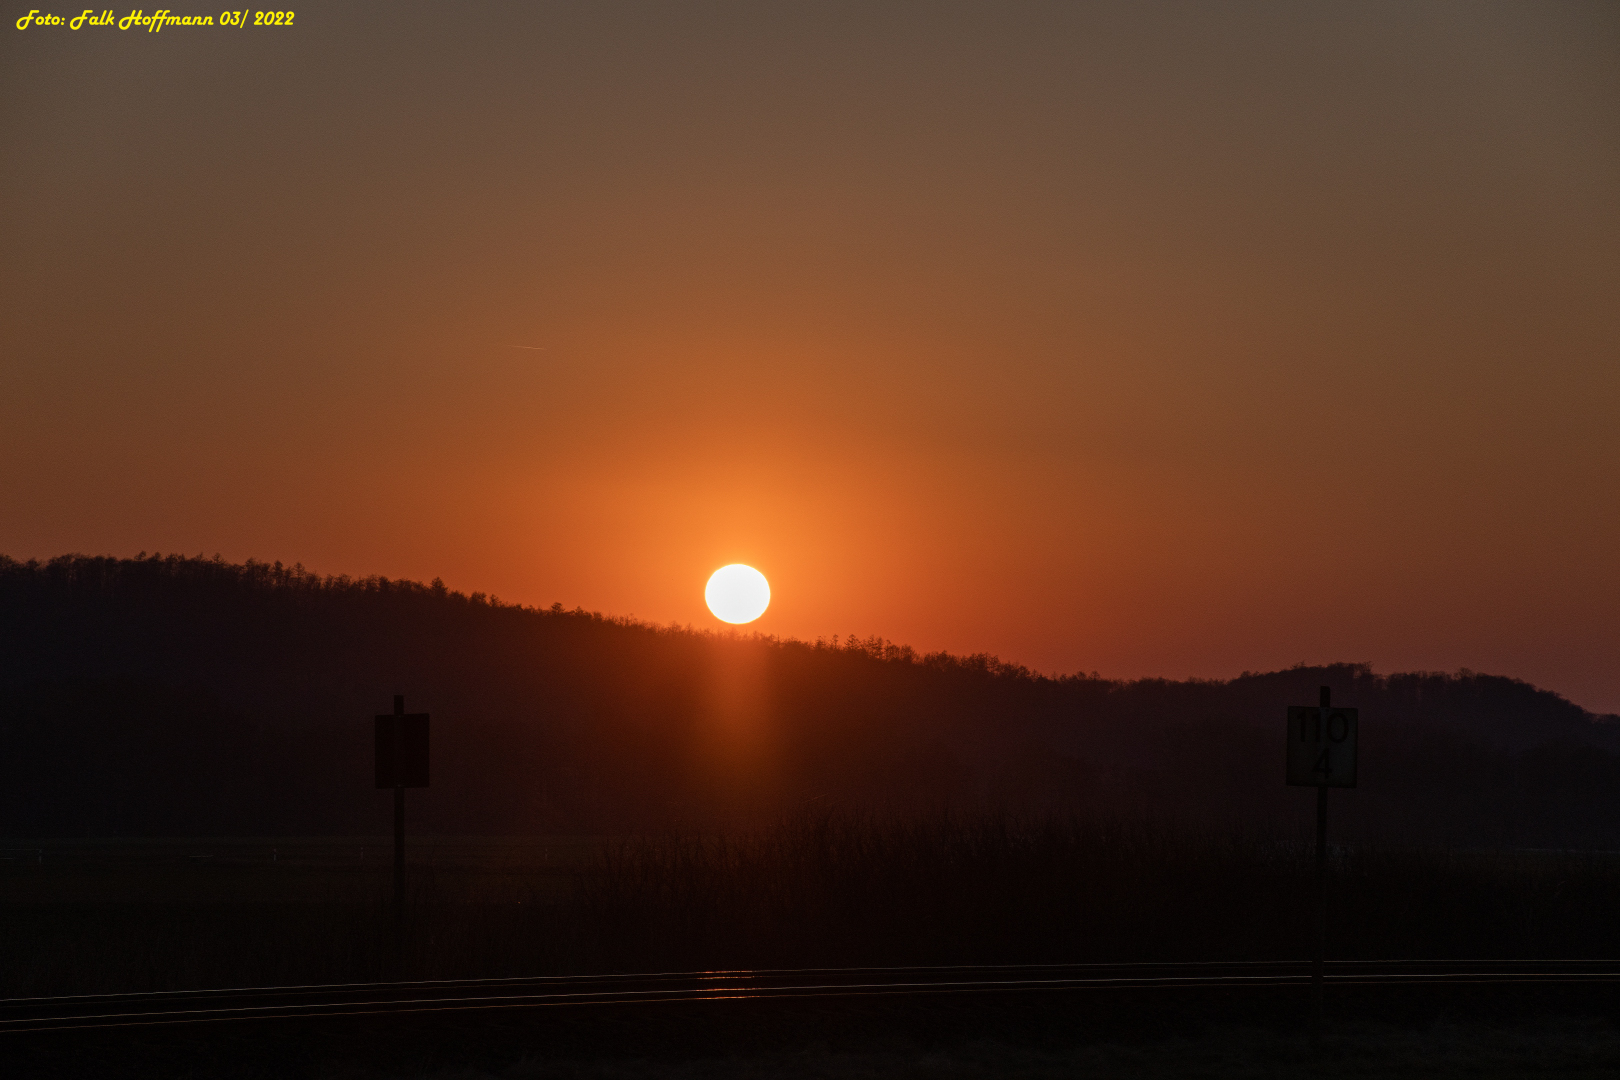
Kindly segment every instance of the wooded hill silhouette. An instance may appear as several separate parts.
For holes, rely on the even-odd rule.
[[[1292,830],[1308,827],[1314,796],[1283,785],[1283,708],[1315,702],[1319,685],[1332,686],[1334,702],[1362,710],[1360,788],[1335,795],[1335,835],[1477,844],[1608,846],[1620,840],[1620,717],[1595,717],[1557,695],[1510,678],[1469,673],[1375,675],[1366,664],[1301,667],[1218,682],[1047,677],[987,656],[924,655],[876,638],[806,642],[655,626],[578,610],[528,608],[409,581],[318,577],[297,567],[170,556],[127,559],[67,556],[40,563],[0,558],[0,836],[378,834],[386,829],[390,803],[371,788],[371,719],[399,692],[433,716],[433,787],[412,794],[413,832],[505,835],[703,829],[810,807],[1071,809],[1078,813],[1157,817]]]

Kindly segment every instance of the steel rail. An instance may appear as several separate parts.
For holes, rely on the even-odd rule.
[[[733,971],[338,984],[9,999],[0,1000],[0,1033],[271,1019],[574,1006],[645,1004],[731,1000],[1095,990],[1260,988],[1310,985],[1309,961],[1005,965]],[[1523,983],[1620,983],[1620,961],[1495,961],[1338,961],[1328,963],[1327,983],[1339,986],[1426,986]]]

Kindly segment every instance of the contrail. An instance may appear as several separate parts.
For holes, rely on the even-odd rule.
[[[534,351],[549,351],[545,348],[510,344],[503,344],[502,347],[507,347],[523,349]]]

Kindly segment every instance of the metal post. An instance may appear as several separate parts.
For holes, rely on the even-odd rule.
[[[1324,992],[1327,919],[1327,830],[1328,788],[1325,782],[1318,788],[1316,842],[1317,888],[1317,936],[1312,978],[1315,1015],[1314,1022],[1315,1037],[1320,1040],[1324,1019]],[[1332,690],[1324,685],[1320,690],[1323,732],[1327,729]]]
[[[402,911],[405,891],[404,787],[403,780],[403,726],[404,702],[403,695],[394,695],[393,754],[395,784],[394,801],[394,896],[396,911]]]

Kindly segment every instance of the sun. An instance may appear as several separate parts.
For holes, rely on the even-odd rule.
[[[764,575],[752,567],[742,564],[730,564],[715,571],[709,579],[705,591],[705,600],[712,613],[718,618],[728,623],[739,624],[752,622],[763,614],[770,602],[770,587]]]

